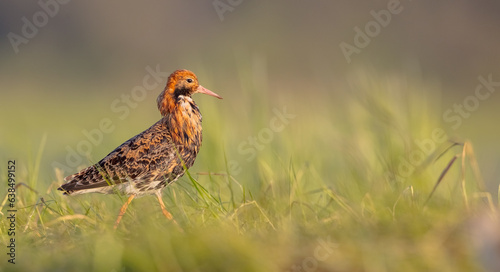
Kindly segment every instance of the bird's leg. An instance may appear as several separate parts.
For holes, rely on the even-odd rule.
[[[117,219],[114,225],[114,229],[116,230],[122,218],[126,211],[128,206],[131,202],[135,196],[135,195],[132,194],[124,204],[121,208]]]
[[[183,232],[182,228],[179,225],[173,217],[166,209],[165,205],[163,202],[162,198],[161,191],[156,191],[156,193],[155,193],[158,199],[160,206],[162,210],[162,212],[166,218],[173,221],[173,222],[178,228],[180,232]]]
[[[167,219],[172,220],[173,220],[173,216],[167,211],[164,203],[163,202],[161,194],[161,191],[157,191],[156,194],[157,197],[161,208],[162,210],[162,212]],[[175,220],[174,221],[175,223]]]

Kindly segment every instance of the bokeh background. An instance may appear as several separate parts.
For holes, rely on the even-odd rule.
[[[476,147],[481,169],[487,181],[495,183],[500,172],[498,154],[500,150],[497,140],[500,111],[496,109],[500,99],[496,93],[480,103],[476,110],[456,129],[444,121],[442,114],[474,93],[479,77],[492,75],[493,80],[499,80],[500,47],[499,20],[500,3],[496,1],[400,1],[400,14],[393,14],[389,24],[358,53],[352,54],[349,64],[339,47],[342,42],[354,45],[355,27],[361,28],[374,19],[371,11],[387,10],[388,1],[231,1],[143,1],[139,2],[95,1],[59,3],[56,7],[49,5],[55,12],[28,42],[19,44],[17,54],[7,35],[11,32],[21,36],[25,16],[31,23],[35,14],[44,9],[36,2],[7,1],[1,4],[0,15],[0,88],[1,92],[0,121],[0,153],[3,158],[27,158],[34,155],[43,135],[47,135],[46,151],[40,170],[47,177],[53,174],[52,161],[65,161],[66,145],[75,148],[78,141],[86,139],[82,133],[78,138],[67,137],[76,131],[97,129],[100,119],[110,117],[116,126],[116,134],[123,134],[123,140],[150,125],[158,116],[154,100],[163,86],[152,89],[124,120],[115,118],[120,115],[111,109],[112,102],[141,84],[147,67],[158,67],[164,74],[180,68],[191,69],[200,77],[201,83],[223,96],[225,100],[217,105],[222,114],[218,119],[209,121],[227,132],[246,128],[226,126],[224,116],[229,114],[241,118],[240,127],[251,118],[240,105],[240,101],[248,102],[248,107],[281,108],[287,100],[303,102],[294,109],[288,102],[289,112],[305,111],[311,114],[326,114],[313,105],[336,107],[350,98],[349,78],[360,69],[381,78],[398,77],[417,77],[434,88],[425,91],[433,93],[432,117],[449,135],[471,140]],[[93,147],[92,159],[98,159],[112,148],[111,135],[104,135],[103,146]],[[317,129],[307,132],[321,135],[323,128],[336,125],[332,123],[317,123]],[[266,105],[252,103],[252,92],[265,97]],[[200,98],[200,103],[216,103],[207,98]],[[225,146],[231,150],[236,146]]]
[[[40,192],[51,191],[54,183],[61,183],[61,175],[67,175],[101,158],[124,141],[153,124],[160,116],[156,107],[156,98],[165,84],[165,77],[138,99],[127,104],[125,100],[152,70],[159,70],[163,76],[177,69],[190,69],[197,74],[201,84],[224,97],[221,101],[200,94],[194,97],[204,115],[204,148],[192,172],[225,172],[227,166],[240,174],[239,182],[250,188],[258,188],[263,182],[258,170],[264,167],[239,148],[242,144],[248,148],[249,137],[257,137],[279,110],[294,115],[294,119],[281,132],[273,134],[272,147],[265,145],[258,153],[260,162],[282,158],[284,165],[292,158],[301,165],[316,164],[317,176],[334,184],[343,177],[332,175],[331,167],[340,167],[338,156],[352,156],[349,162],[356,163],[368,156],[376,157],[370,145],[362,146],[362,130],[352,128],[361,125],[360,109],[385,123],[381,108],[403,120],[418,120],[426,124],[407,127],[415,139],[428,139],[434,128],[441,128],[452,138],[462,142],[468,140],[472,143],[487,190],[497,200],[500,169],[499,119],[500,86],[463,118],[457,127],[443,118],[443,113],[474,95],[480,76],[500,82],[500,1],[399,1],[400,14],[391,14],[390,22],[348,61],[339,46],[343,43],[354,44],[356,26],[361,29],[374,20],[373,11],[387,10],[388,1],[309,1],[209,0],[205,1],[89,1],[48,2],[54,14],[24,42],[13,47],[11,32],[21,37],[27,20],[31,22],[44,8],[36,1],[1,1],[0,6],[0,163],[3,172],[9,159],[17,159],[21,182],[32,183]],[[102,119],[111,120],[113,133],[102,133],[97,144],[92,144],[74,163],[68,160],[70,150],[77,152],[78,145],[87,139],[83,131],[96,131]],[[391,125],[382,125],[365,129],[382,135]],[[411,144],[413,139],[402,139]]]

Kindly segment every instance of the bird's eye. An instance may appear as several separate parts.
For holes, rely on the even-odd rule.
[[[193,79],[189,78],[186,80],[188,83],[192,83],[193,81]]]

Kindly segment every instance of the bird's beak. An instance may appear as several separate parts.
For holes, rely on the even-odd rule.
[[[222,97],[211,91],[207,89],[200,85],[197,89],[196,92],[196,93],[200,93],[205,94],[216,97],[220,99],[222,99]]]

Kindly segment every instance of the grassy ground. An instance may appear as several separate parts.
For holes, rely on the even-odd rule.
[[[71,114],[58,118],[56,124],[43,123],[27,147],[24,143],[28,127],[15,136],[3,136],[13,147],[2,147],[9,154],[18,149],[19,157],[6,158],[2,166],[2,184],[7,182],[7,159],[17,159],[16,183],[26,185],[16,188],[16,265],[9,264],[5,256],[7,249],[3,244],[0,271],[477,271],[488,266],[481,257],[481,243],[488,237],[473,234],[477,222],[489,222],[498,208],[482,187],[471,144],[455,138],[455,147],[447,136],[434,135],[442,126],[437,105],[439,91],[421,81],[408,79],[376,79],[358,74],[343,95],[325,94],[320,97],[280,91],[270,95],[265,88],[253,85],[241,87],[242,93],[220,101],[195,95],[204,117],[204,145],[195,165],[187,175],[164,190],[163,199],[179,225],[165,220],[154,197],[142,197],[132,202],[117,231],[112,226],[125,197],[98,194],[66,197],[55,189],[70,172],[53,168],[52,161],[64,162],[66,145],[74,146],[82,139],[81,128],[93,129],[102,117],[109,116],[116,126],[79,166],[84,166],[100,158],[120,143],[154,123],[158,117],[154,107],[155,95],[149,95],[137,110],[122,122],[108,109],[111,99],[87,100],[98,105],[83,118]],[[0,242],[9,244],[7,206],[1,206]],[[441,182],[429,199],[437,180],[444,172]],[[78,112],[80,105],[62,105]],[[45,119],[47,115],[40,115],[27,122]],[[55,107],[59,101],[55,101],[46,108]],[[417,143],[428,143],[423,150]],[[458,158],[448,167],[456,154]]]

